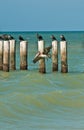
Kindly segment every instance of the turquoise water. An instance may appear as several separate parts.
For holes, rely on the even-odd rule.
[[[64,34],[67,40],[68,44],[68,62],[69,72],[66,74],[62,74],[60,71],[60,51],[59,54],[59,71],[55,73],[52,73],[52,62],[50,58],[48,61],[46,59],[46,74],[40,74],[38,71],[38,63],[34,64],[33,64],[32,60],[34,57],[37,51],[37,45],[36,32],[10,32],[6,34],[12,34],[15,38],[17,42],[16,49],[16,71],[5,72],[1,71],[0,72],[0,130],[54,130],[83,130],[84,128],[84,32],[40,32],[42,35],[45,41],[45,45],[47,46],[51,44],[51,40],[50,37],[53,33],[59,41],[60,41],[60,39],[59,35]],[[28,70],[26,71],[20,71],[19,41],[18,38],[19,35],[22,35],[27,41],[28,39]]]

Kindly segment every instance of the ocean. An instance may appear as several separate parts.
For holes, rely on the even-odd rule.
[[[41,36],[42,35],[45,41],[45,45],[46,47],[50,45],[51,45],[52,40],[51,42],[50,35],[54,35],[60,43],[60,36],[62,33],[65,37],[67,41],[68,57],[68,73],[61,73],[60,60],[60,51],[59,47],[60,45],[58,42],[58,60],[59,58],[58,72],[52,72],[52,59],[46,59],[46,74],[43,74],[39,73],[38,68],[38,62],[34,64],[32,61],[37,52],[37,40],[36,36],[37,32],[4,32],[0,32],[0,34],[11,34],[16,40],[16,70],[7,72],[0,71],[0,130],[84,130],[84,32],[82,31],[59,31],[61,32],[55,31],[57,32],[38,32]],[[28,70],[20,70],[19,39],[18,40],[19,35],[23,36],[24,39],[28,41]]]

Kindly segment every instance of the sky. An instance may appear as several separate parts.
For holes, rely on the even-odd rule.
[[[0,31],[84,31],[84,0],[0,0]]]

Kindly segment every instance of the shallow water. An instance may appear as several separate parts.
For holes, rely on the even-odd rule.
[[[16,65],[16,71],[5,72],[1,71],[0,72],[0,130],[24,130],[22,129],[29,130],[80,130],[84,129],[84,44],[84,32],[40,32],[40,34],[44,37],[46,46],[50,45],[51,44],[50,35],[54,34],[60,42],[59,36],[61,35],[59,34],[64,34],[68,42],[68,64],[69,72],[66,74],[62,74],[60,71],[60,52],[59,55],[59,71],[55,73],[52,73],[52,62],[50,58],[48,61],[46,59],[46,74],[40,74],[38,71],[38,63],[34,64],[32,63],[32,59],[33,59],[37,51],[37,44],[36,33],[34,32],[18,32],[14,33],[10,33],[16,38],[17,42],[17,46]],[[20,34],[27,39],[28,39],[28,47],[29,45],[28,52],[28,70],[24,71],[20,71],[19,62],[19,44],[18,37]]]

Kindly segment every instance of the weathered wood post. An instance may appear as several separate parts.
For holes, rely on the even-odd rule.
[[[24,40],[21,36],[19,36],[20,42],[20,69],[23,70],[27,70],[28,65],[27,62],[27,54],[28,42]]]
[[[43,54],[44,52],[45,44],[43,39],[42,36],[41,36],[37,34],[38,42],[38,50],[40,54]],[[46,73],[46,67],[45,62],[45,58],[44,57],[40,59],[39,62],[39,72],[42,73]]]
[[[9,70],[9,56],[10,44],[8,40],[4,40],[3,47],[3,71],[4,71],[8,72]]]
[[[4,41],[0,40],[0,70],[3,70],[3,42]]]
[[[60,37],[61,39],[60,43],[60,47],[61,61],[61,72],[63,73],[67,73],[68,71],[67,58],[67,43],[65,38],[62,34]]]
[[[58,43],[55,37],[52,35],[51,39],[52,37],[52,71],[55,72],[53,71],[58,71]]]
[[[16,58],[15,60],[16,56],[15,58],[16,54],[16,43],[14,39],[10,39],[12,40],[9,40],[10,44],[10,70],[15,70],[16,68]]]

